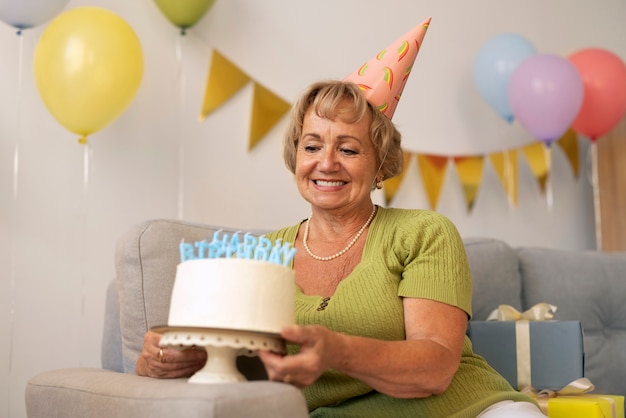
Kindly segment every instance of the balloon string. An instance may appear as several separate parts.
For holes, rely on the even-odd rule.
[[[17,248],[18,216],[19,212],[18,207],[19,187],[19,163],[20,145],[22,133],[22,120],[21,114],[23,91],[23,57],[24,41],[20,31],[18,33],[19,38],[18,51],[18,85],[17,126],[17,133],[14,147],[13,164],[13,197],[11,231],[10,283],[9,334],[8,372],[9,378],[9,388],[13,386],[10,383],[13,373],[13,359],[15,318],[16,310],[15,304],[16,286],[17,262]],[[10,416],[11,406],[11,391],[9,389],[9,393],[7,407],[7,416]]]
[[[592,141],[589,148],[590,152],[588,154],[591,158],[587,160],[590,161],[591,175],[591,179],[593,194],[595,224],[596,246],[597,250],[602,251],[602,224],[601,219],[602,215],[601,210],[601,205],[599,191],[598,153],[596,141]]]
[[[507,194],[509,205],[509,211],[513,210],[515,203],[514,199],[515,187],[513,164],[511,160],[511,156],[510,152],[503,151],[504,163],[504,172],[506,187]]]
[[[90,172],[91,148],[90,143],[85,143],[83,147],[83,189],[84,197],[86,196],[88,189],[89,180]]]
[[[83,178],[82,221],[81,219],[82,227],[81,263],[80,276],[81,292],[80,315],[81,321],[80,334],[80,341],[82,341],[85,334],[85,330],[87,326],[85,318],[86,296],[86,284],[87,246],[87,219],[89,203],[88,201],[89,191],[89,186],[92,152],[90,143],[86,143],[83,147]],[[79,358],[79,367],[83,366],[82,346]]]
[[[553,199],[552,172],[552,149],[551,144],[544,144],[544,152],[546,164],[546,182],[545,186],[546,190],[546,200],[548,211],[552,213],[553,207]]]
[[[17,200],[18,192],[19,164],[19,151],[21,139],[21,108],[23,91],[23,37],[19,35],[18,62],[18,97],[19,97],[17,109],[17,121],[18,131],[15,143],[13,165],[13,194],[14,200]]]
[[[183,127],[184,125],[184,102],[185,82],[183,60],[183,42],[184,36],[179,36],[176,45],[176,57],[178,65],[179,91],[178,111],[179,113],[178,117],[179,127],[178,137],[179,143],[179,158],[178,199],[178,219],[184,219],[184,175],[185,153]]]

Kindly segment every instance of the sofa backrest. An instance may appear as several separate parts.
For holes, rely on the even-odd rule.
[[[546,302],[557,306],[554,320],[580,320],[584,330],[585,374],[594,384],[598,393],[616,394],[626,396],[626,253],[608,253],[593,251],[570,251],[541,248],[518,248],[518,254],[520,270],[523,280],[523,308],[527,309],[537,303]]]
[[[510,305],[520,311],[522,307],[522,281],[518,264],[517,251],[507,244],[499,240],[487,238],[470,238],[464,240],[467,255],[472,275],[472,300],[473,320],[485,320],[491,311],[495,309],[501,304]]]

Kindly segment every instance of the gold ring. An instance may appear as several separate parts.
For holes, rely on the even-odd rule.
[[[292,378],[290,374],[286,374],[283,379],[283,382],[286,383],[291,383],[292,379]]]
[[[162,347],[159,349],[158,358],[161,363],[166,363],[165,358]]]

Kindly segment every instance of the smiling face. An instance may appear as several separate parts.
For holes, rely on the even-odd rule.
[[[371,207],[370,195],[376,176],[376,151],[369,135],[371,118],[369,114],[356,123],[346,123],[341,118],[342,108],[337,109],[337,116],[332,120],[317,115],[311,107],[306,113],[303,121],[301,137],[298,142],[296,154],[295,175],[299,192],[314,208],[332,211],[355,210],[363,206]]]

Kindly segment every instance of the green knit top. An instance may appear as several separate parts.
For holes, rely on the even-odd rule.
[[[314,295],[306,295],[297,287],[296,294],[296,322],[303,325],[312,324],[323,325],[336,332],[385,340],[405,340],[402,297],[428,298],[458,307],[471,316],[471,275],[463,243],[455,226],[444,216],[430,211],[380,208],[370,226],[360,263],[339,285],[330,300]],[[303,390],[312,417],[394,417],[463,418],[475,417],[489,405],[504,400],[535,402],[531,398],[514,390],[483,358],[473,353],[470,340],[465,336],[460,366],[448,389],[442,394],[425,398],[401,399],[379,393],[358,380],[333,370],[328,370],[313,384]],[[294,243],[300,224],[269,233],[268,237]],[[297,353],[297,346],[289,346],[289,353]]]

